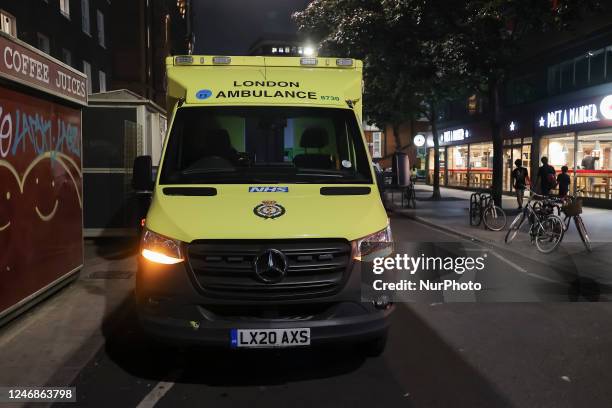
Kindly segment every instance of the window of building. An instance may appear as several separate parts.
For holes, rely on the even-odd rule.
[[[105,72],[101,71],[99,71],[99,92],[106,92],[107,88],[106,81],[106,76]]]
[[[100,45],[100,46],[105,47],[105,32],[104,19],[104,15],[99,9],[97,12],[97,23],[98,41]]]
[[[553,96],[559,92],[560,82],[560,65],[555,65],[548,68],[548,93]]]
[[[48,54],[50,54],[50,42],[49,37],[41,33],[37,33],[37,48],[44,52]]]
[[[72,65],[72,55],[70,51],[68,49],[62,48],[62,61],[68,65]]]
[[[574,85],[579,88],[587,86],[589,83],[589,57],[587,54],[576,59],[574,63]]]
[[[81,0],[82,18],[82,31],[90,36],[91,32],[90,21],[90,17],[89,0]]]
[[[87,77],[87,90],[88,94],[92,94],[92,83],[91,72],[92,74],[91,65],[87,61],[83,61],[83,71],[82,71]]]
[[[589,53],[589,59],[590,63],[589,68],[589,84],[598,84],[604,82],[605,78],[605,53],[603,49],[601,49]]]
[[[546,156],[550,165],[554,167],[558,172],[562,166],[568,166],[573,172],[574,164],[574,138],[573,134],[558,134],[556,135],[548,135],[542,138],[540,144],[540,158]]]
[[[607,48],[606,48],[605,52],[606,56],[605,68],[606,70],[606,80],[608,81],[612,81],[612,46]]]
[[[576,158],[576,176],[575,181],[576,187],[585,189],[586,196],[590,197],[610,199],[612,196],[610,188],[610,181],[612,174],[612,162],[611,158],[612,146],[612,133],[604,131],[583,132],[578,135]]]
[[[612,83],[612,46],[602,49],[592,50],[577,58],[557,64],[548,68],[547,81],[548,94],[551,95],[579,88],[600,84],[607,81]]]
[[[489,188],[492,184],[493,151],[493,143],[478,143],[470,145],[470,151],[469,166],[470,170],[469,179],[469,186],[477,188]]]
[[[17,36],[16,27],[16,21],[15,17],[3,10],[0,10],[0,30],[5,33],[15,37]]]
[[[68,18],[70,17],[70,12],[69,1],[71,0],[60,0],[60,10],[61,14]]]
[[[468,145],[458,146],[448,147],[448,185],[453,186],[468,187]]]
[[[526,76],[510,79],[506,84],[505,92],[506,102],[510,105],[525,103],[535,100],[539,96],[538,77],[534,74]]]
[[[574,80],[573,82],[574,76],[574,66],[573,61],[569,61],[561,64],[560,69],[560,89],[563,93],[563,91],[567,91],[573,88]]]

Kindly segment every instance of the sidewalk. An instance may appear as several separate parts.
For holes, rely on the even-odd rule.
[[[393,205],[393,211],[400,215],[409,217],[425,223],[430,224],[471,239],[503,245],[506,232],[508,227],[518,213],[515,197],[503,196],[502,205],[507,215],[507,226],[503,231],[497,232],[486,230],[483,226],[473,227],[469,225],[469,200],[472,192],[441,187],[442,201],[431,201],[432,187],[427,185],[417,184],[416,189],[417,202],[416,209],[400,208],[401,198],[399,194],[395,194]],[[584,207],[582,216],[593,245],[612,242],[612,210]],[[561,245],[581,243],[580,238],[572,221]],[[514,242],[507,247],[519,247],[521,242],[529,244],[527,235],[522,229]]]
[[[4,327],[0,328],[0,359],[2,366],[0,373],[0,383],[4,386],[65,386],[71,383],[77,374],[104,344],[109,316],[121,312],[121,305],[125,304],[133,289],[135,262],[135,246],[123,241],[99,241],[95,242],[85,240],[85,264],[76,281],[72,283],[51,298],[43,302]]]

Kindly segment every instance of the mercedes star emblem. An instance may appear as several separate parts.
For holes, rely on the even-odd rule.
[[[267,249],[256,258],[254,263],[255,275],[262,281],[266,283],[278,283],[285,277],[288,266],[287,258],[281,251],[274,249]]]

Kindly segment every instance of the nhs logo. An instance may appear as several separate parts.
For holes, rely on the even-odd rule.
[[[249,193],[266,192],[276,192],[287,193],[288,191],[288,187],[268,186],[253,186],[249,187]]]

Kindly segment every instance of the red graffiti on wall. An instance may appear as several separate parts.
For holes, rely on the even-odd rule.
[[[0,312],[82,265],[82,192],[80,114],[78,110],[0,87]]]

